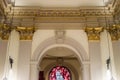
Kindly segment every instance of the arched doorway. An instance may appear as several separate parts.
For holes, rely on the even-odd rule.
[[[79,77],[80,78],[75,79],[76,77],[72,80],[89,80],[89,72],[90,74],[89,67],[90,67],[89,64],[89,55],[87,49],[87,45],[83,47],[81,44],[83,41],[79,42],[76,40],[69,37],[66,37],[64,41],[64,43],[60,44],[56,44],[56,39],[55,37],[52,37],[48,38],[43,41],[38,45],[37,46],[35,49],[35,47],[32,48],[34,48],[31,56],[31,61],[35,62],[31,64],[32,68],[31,69],[33,73],[33,70],[36,74],[32,74],[31,72],[31,76],[33,76],[31,79],[31,80],[35,80],[34,79],[36,75],[38,70],[34,71],[33,67],[38,69],[38,66],[40,71],[44,71],[45,75],[45,80],[48,80],[48,75],[49,77],[48,73],[50,72],[51,68],[57,64],[56,59],[54,58],[62,57],[64,61],[65,62],[62,62],[64,66],[65,66],[71,70],[72,71],[73,71],[72,75],[75,75],[75,71],[74,73],[75,70]],[[53,51],[55,50],[57,49],[55,48],[62,48],[66,50],[64,51],[65,50]],[[52,58],[47,61],[43,61],[47,58]],[[64,53],[67,49],[68,53],[69,54]],[[47,68],[44,68],[49,66],[53,66],[51,67]],[[39,40],[37,40],[32,41],[35,42]],[[35,39],[39,37],[37,36],[36,36]],[[69,60],[65,60],[67,59],[69,58]],[[73,60],[71,59],[75,59],[75,61]],[[51,35],[53,34],[52,32]],[[62,51],[64,52],[59,52]],[[71,54],[72,52],[72,56]],[[86,77],[87,75],[87,79]],[[39,34],[39,31],[38,32]],[[50,53],[51,52],[53,53]],[[71,64],[72,63],[74,64]],[[36,46],[35,44],[34,47],[35,45]]]
[[[77,59],[75,54],[74,51],[71,50],[65,47],[56,47],[52,48],[45,52],[44,58],[42,59],[39,65],[40,69],[40,71],[43,71],[44,72],[44,76],[45,80],[50,80],[50,76],[49,78],[51,70],[56,67],[56,68],[60,68],[60,70],[62,66],[65,70],[67,68],[70,73],[71,77],[70,75],[70,80],[80,80],[81,76],[82,78],[81,73],[82,75],[81,68],[81,63],[80,65],[78,59]],[[55,79],[56,80],[55,78],[55,76],[53,80]],[[65,76],[64,79],[65,80]]]

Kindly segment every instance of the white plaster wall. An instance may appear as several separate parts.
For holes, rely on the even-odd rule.
[[[78,60],[76,59],[77,60],[73,59],[74,60],[71,59],[69,60],[65,60],[64,62],[68,63],[73,66],[73,67],[77,72],[78,73],[73,72],[71,73],[72,75],[72,80],[81,80],[82,78],[82,76],[81,65],[80,65]],[[75,70],[72,70],[72,67],[71,70],[73,71]],[[77,76],[77,74],[78,74],[78,75]]]
[[[0,80],[2,79],[4,70],[5,62],[6,55],[7,45],[7,41],[1,41],[0,39]]]
[[[31,47],[31,41],[20,41],[20,45],[19,54],[18,67],[18,80],[29,80],[30,66],[30,61]]]
[[[76,41],[80,43],[80,44],[86,52],[87,54],[88,60],[89,58],[89,52],[88,43],[88,39],[87,34],[83,31],[85,30],[67,30],[66,32],[66,36],[67,36],[76,40]]]
[[[98,42],[89,42],[90,58],[90,67],[91,71],[90,69],[91,73],[91,80],[102,80],[102,67],[101,56],[100,47],[100,43]]]
[[[120,80],[120,41],[116,41],[118,42],[113,42],[113,48],[114,56],[115,66],[117,74],[117,80]]]
[[[49,38],[54,36],[54,30],[37,30],[34,34],[32,42],[32,51],[31,58],[35,50],[39,45],[40,44],[45,40]]]

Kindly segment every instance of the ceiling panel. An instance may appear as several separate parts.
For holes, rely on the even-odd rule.
[[[103,1],[103,0],[16,0],[15,2],[16,6],[33,6],[48,7],[73,7],[88,6],[103,6],[104,5]],[[106,2],[110,1],[108,0],[104,0]]]

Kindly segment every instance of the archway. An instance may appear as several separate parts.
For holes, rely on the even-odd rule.
[[[88,75],[89,76],[89,63],[87,63],[88,66],[86,67],[86,65],[84,65],[85,62],[84,61],[80,54],[79,51],[77,51],[75,48],[72,47],[73,47],[65,44],[54,44],[46,47],[44,50],[41,52],[41,54],[39,54],[38,60],[37,60],[36,65],[37,67],[36,68],[39,68],[39,70],[41,70],[41,66],[39,66],[41,64],[41,61],[43,61],[44,57],[46,56],[47,52],[48,51],[54,48],[56,48],[56,47],[63,47],[68,49],[71,50],[74,53],[74,57],[75,57],[76,61],[79,61],[75,64],[76,65],[76,64],[80,64],[81,66],[78,67],[77,65],[77,68],[72,67],[75,69],[73,70],[73,74],[75,74],[75,73],[80,73],[76,75],[82,76],[82,77],[79,78],[77,77],[77,79],[75,79],[75,78],[73,79],[74,80],[74,79],[77,80],[78,79],[78,80],[87,80],[87,79],[83,79],[83,77],[86,77]],[[76,70],[76,69],[79,68],[79,70]],[[55,57],[59,57],[59,56],[55,56]],[[82,72],[82,70],[84,71]],[[83,73],[85,71],[85,73]],[[85,76],[83,76],[84,74]],[[70,66],[67,66],[70,67]],[[72,68],[69,68],[72,69]],[[38,74],[38,72],[37,73]],[[73,62],[74,63],[74,62]],[[43,69],[44,70],[44,69]],[[48,70],[49,71],[49,70]],[[78,71],[78,72],[77,72]],[[86,74],[87,73],[87,74]],[[79,74],[80,74],[80,75]],[[76,77],[76,76],[75,76]],[[82,79],[81,79],[82,78]],[[48,79],[47,79],[48,80]]]
[[[65,47],[57,47],[59,46],[52,48],[48,50],[43,54],[45,54],[40,63],[39,62],[40,66],[39,64],[40,67],[40,71],[44,71],[44,74],[45,80],[49,80],[49,74],[52,68],[55,67],[59,66],[59,67],[63,66],[68,68],[70,71],[72,76],[70,80],[82,80],[80,79],[81,77],[82,71],[81,67],[81,63],[80,65],[79,62],[75,54],[75,52]]]
[[[70,49],[74,51],[77,56],[80,63],[84,61],[89,61],[89,56],[87,52],[88,51],[84,51],[86,50],[79,44],[81,43],[79,43],[75,40],[71,38],[67,37],[66,38],[63,44],[57,44],[55,40],[57,40],[53,37],[49,38],[48,39],[44,41],[40,44],[39,45],[35,50],[33,53],[32,57],[31,55],[31,60],[36,60],[34,61],[40,62],[40,61],[44,55],[45,52],[50,49],[54,47],[58,47],[56,46],[61,47],[65,47]]]
[[[74,53],[74,55],[78,62],[77,64],[80,64],[84,73],[81,74],[86,75],[88,75],[88,79],[89,77],[89,71],[90,73],[89,69],[90,65],[89,67],[89,55],[87,49],[84,48],[86,48],[85,46],[83,47],[82,39],[78,39],[82,41],[81,42],[73,38],[66,36],[63,43],[59,44],[60,43],[56,43],[56,38],[51,36],[53,35],[53,33],[51,30],[51,34],[50,36],[52,37],[44,38],[45,39],[41,41],[43,42],[38,43],[36,49],[35,47],[33,52],[32,50],[31,60],[32,64],[31,62],[32,69],[30,69],[33,70],[36,74],[33,75],[39,74],[38,73],[37,71],[39,70],[36,70],[36,73],[33,69],[34,68],[38,68],[40,67],[41,69],[41,66],[39,66],[44,58],[45,58],[46,54],[46,52],[54,48],[60,47],[69,49],[70,50]],[[34,40],[33,42],[41,40],[40,39],[39,37],[39,40]],[[85,78],[85,79],[82,80],[89,80]],[[86,39],[85,37],[85,41],[87,41]],[[31,80],[34,79],[33,77]],[[58,57],[60,56],[55,56]],[[47,33],[46,35],[48,35]],[[38,36],[37,37],[38,39]]]

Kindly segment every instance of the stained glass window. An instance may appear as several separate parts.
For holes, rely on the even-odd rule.
[[[66,67],[62,66],[57,66],[53,68],[52,69],[49,74],[49,80],[71,80],[71,76],[70,72]]]

